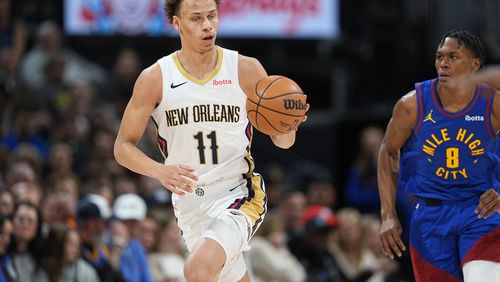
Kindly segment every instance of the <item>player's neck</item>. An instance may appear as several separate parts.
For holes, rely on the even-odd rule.
[[[443,108],[450,112],[456,112],[461,110],[468,105],[474,96],[476,86],[473,81],[468,81],[453,85],[438,84],[437,90],[439,99]]]
[[[198,79],[203,79],[207,76],[212,73],[216,66],[217,65],[218,57],[217,47],[214,47],[213,49],[207,52],[197,52],[193,50],[187,48],[183,48],[177,52],[177,57],[185,71],[194,77]]]

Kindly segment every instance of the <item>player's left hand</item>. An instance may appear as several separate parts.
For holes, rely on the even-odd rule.
[[[288,132],[296,132],[298,129],[300,125],[300,124],[304,123],[307,119],[307,111],[309,110],[310,106],[307,102],[305,113],[302,119],[302,120],[294,122],[295,123],[291,125]]]
[[[482,218],[486,219],[490,217],[494,212],[496,212],[500,213],[500,195],[493,189],[489,189],[480,196],[479,204],[475,210],[475,213],[478,214],[478,218]]]

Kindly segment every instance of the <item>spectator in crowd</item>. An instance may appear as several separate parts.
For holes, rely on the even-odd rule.
[[[81,282],[91,282],[100,281],[94,268],[82,259],[80,257],[80,238],[78,233],[75,229],[71,229],[63,224],[56,224],[51,227],[47,239],[48,244],[45,244],[43,264],[48,274],[50,282],[68,281]]]
[[[331,242],[330,247],[332,253],[339,267],[349,280],[352,280],[364,275],[370,279],[366,280],[372,282],[378,281],[376,275],[379,267],[373,254],[367,249],[363,243],[361,220],[361,215],[359,211],[355,209],[346,207],[348,208],[342,208],[338,211],[337,216],[339,223],[333,242]]]
[[[362,243],[371,254],[374,257],[370,263],[373,268],[379,270],[370,278],[369,282],[373,282],[406,281],[411,280],[411,270],[406,271],[407,275],[400,274],[400,266],[398,261],[391,260],[384,255],[381,250],[380,245],[379,230],[380,232],[381,222],[378,216],[373,214],[366,214],[361,217],[362,235]]]
[[[5,216],[0,214],[0,282],[5,282],[14,281],[15,273],[12,264],[11,258],[7,252],[7,249],[10,243],[10,239],[13,231],[13,225],[11,221]]]
[[[154,281],[173,282],[185,282],[183,271],[187,250],[181,235],[181,231],[177,225],[176,220],[172,211],[169,211],[161,222],[160,232],[157,250],[149,255],[149,264],[152,276]]]
[[[74,159],[71,151],[71,147],[67,144],[63,142],[55,142],[51,147],[49,153],[47,167],[47,171],[46,175],[50,178],[51,175],[56,175],[68,173],[72,173],[73,171]]]
[[[257,232],[250,242],[251,249],[248,255],[251,263],[254,281],[259,282],[273,281],[274,282],[301,282],[306,280],[306,274],[304,268],[296,258],[289,252],[286,241],[286,236],[283,224],[275,213],[269,213]]]
[[[264,169],[263,174],[264,179],[266,184],[266,194],[268,202],[267,204],[269,211],[279,206],[281,202],[286,189],[287,188],[285,182],[286,177],[285,172],[286,174],[285,168],[281,165],[277,163],[271,163]]]
[[[15,201],[14,197],[10,191],[6,190],[0,190],[0,214],[7,218],[11,218],[15,208]]]
[[[109,247],[104,241],[104,237],[107,229],[106,221],[110,217],[111,213],[107,200],[99,195],[93,194],[83,198],[80,202],[77,209],[78,229],[81,241],[81,256],[86,261],[95,269],[101,281],[105,282],[126,281],[121,273],[119,262],[124,243],[128,236],[116,232],[112,233],[112,242]]]
[[[40,214],[37,208],[33,205],[29,203],[20,203],[14,211],[13,220],[13,233],[12,240],[9,247],[9,252],[11,256],[13,268],[15,272],[14,281],[25,282],[44,282],[48,281],[47,273],[41,267],[43,238],[42,231],[42,224]]]
[[[13,124],[11,126],[4,134],[1,138],[1,144],[11,153],[15,152],[18,147],[24,144],[28,144],[34,147],[39,155],[44,161],[48,155],[49,146],[48,141],[41,133],[41,129],[45,126],[45,121],[39,115],[40,111],[29,109],[21,109],[15,113]],[[32,168],[37,169],[37,166]]]
[[[129,236],[125,242],[123,242],[123,250],[120,257],[120,269],[125,279],[129,282],[152,282],[152,280],[148,264],[147,255],[139,240],[140,225],[147,213],[147,208],[144,200],[137,195],[130,193],[126,193],[117,197],[113,205],[113,215],[118,221],[112,227],[116,228],[120,226],[120,223],[126,227],[126,232]]]
[[[316,205],[305,209],[300,220],[302,228],[302,233],[290,242],[290,250],[297,258],[305,268],[308,282],[325,281],[333,281],[340,282],[347,281],[345,277],[338,267],[337,263],[328,248],[328,241],[332,231],[337,225],[337,220],[330,208]]]
[[[295,238],[301,227],[300,222],[303,212],[306,207],[306,198],[303,192],[297,191],[291,191],[284,194],[281,204],[278,208],[278,215],[283,223],[287,238],[287,242]]]
[[[126,176],[120,176],[115,182],[115,196],[118,197],[125,194],[136,194],[138,193],[138,189],[136,184],[134,180],[130,177]]]
[[[45,194],[44,203],[41,208],[43,218],[45,223],[51,225],[55,223],[63,223],[72,228],[77,228],[75,214],[77,203],[79,196],[79,184],[76,175],[69,173],[60,173],[62,174],[52,176],[52,179],[49,179]]]
[[[144,176],[140,176],[139,183],[138,188],[139,186],[139,192],[145,200],[148,207],[148,209],[156,209],[154,208],[164,209],[166,205],[171,205],[171,193],[163,187],[163,185],[156,179],[149,177]]]
[[[92,179],[88,180],[84,186],[83,190],[81,194],[85,194],[88,197],[94,195],[101,196],[96,198],[102,198],[108,209],[110,207],[114,200],[113,184],[110,179],[105,178],[103,179]],[[111,213],[111,211],[108,212]]]
[[[21,18],[12,18],[12,8],[13,0],[0,0],[0,63],[0,77],[4,76],[8,78],[14,78],[16,75],[20,61],[25,51],[28,31],[25,21]]]
[[[139,240],[144,249],[148,254],[156,251],[158,240],[159,228],[159,224],[155,217],[152,214],[148,213],[144,219],[140,223]]]
[[[314,180],[310,182],[307,186],[307,192],[306,196],[308,205],[319,205],[328,207],[332,208],[332,209],[336,207],[337,203],[337,193],[336,188],[331,181],[318,179],[319,180]]]
[[[13,185],[18,182],[25,181],[33,182],[37,182],[37,176],[33,167],[28,163],[24,161],[15,161],[10,164],[8,169],[6,173],[5,182],[5,186],[8,190]]]
[[[136,80],[142,69],[142,64],[138,54],[134,49],[128,48],[124,48],[119,53],[117,57],[112,71],[111,90],[110,90],[107,98],[111,101],[116,104],[116,111],[117,115],[121,115],[124,111],[126,105],[131,95]]]
[[[93,63],[83,58],[78,54],[67,48],[63,47],[60,28],[54,21],[46,21],[39,25],[36,36],[36,40],[34,48],[27,52],[21,66],[21,77],[24,82],[34,90],[40,89],[45,84],[44,71],[45,67],[51,58],[58,57],[64,62],[64,81],[69,85],[80,82],[99,84],[105,83],[106,77],[105,72],[99,67]]]
[[[10,187],[10,190],[14,196],[16,204],[24,203],[28,203],[38,208],[42,199],[43,192],[42,189],[38,183],[26,181],[18,182]]]
[[[382,141],[384,132],[381,128],[374,126],[368,126],[361,131],[359,142],[359,147],[357,156],[354,162],[349,169],[346,186],[346,204],[356,208],[364,213],[378,213],[380,206],[380,202],[378,194],[377,175],[377,160],[378,150]]]

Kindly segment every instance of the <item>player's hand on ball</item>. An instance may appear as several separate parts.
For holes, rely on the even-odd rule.
[[[494,212],[496,212],[500,213],[500,195],[493,189],[489,189],[480,196],[479,204],[478,205],[475,211],[476,214],[478,214],[478,218],[482,218],[486,219],[490,217]]]
[[[394,260],[394,252],[398,257],[402,257],[402,251],[407,250],[401,239],[402,229],[401,225],[399,221],[396,216],[388,216],[382,219],[382,224],[380,232],[380,239],[381,249],[384,254],[390,258]]]
[[[311,105],[307,103],[306,106],[305,113],[301,121],[298,121],[291,125],[289,132],[296,132],[301,124],[307,121],[307,114],[306,116],[308,109],[309,111],[310,106]],[[308,96],[306,95],[305,95],[306,97]]]
[[[185,195],[185,192],[192,192],[193,188],[197,186],[196,182],[199,178],[193,173],[194,169],[189,166],[185,165],[164,165],[160,174],[157,178],[162,184],[165,187],[173,193],[180,195]]]

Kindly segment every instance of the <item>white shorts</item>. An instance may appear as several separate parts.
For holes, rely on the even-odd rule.
[[[174,210],[188,250],[192,251],[201,238],[211,238],[220,244],[226,253],[226,262],[219,277],[219,281],[239,281],[247,271],[243,259],[242,252],[249,250],[248,241],[255,232],[262,221],[266,211],[266,201],[264,184],[260,175],[255,175],[250,178],[237,181],[224,181],[208,187],[198,187],[203,190],[195,191],[182,197],[173,195]]]

